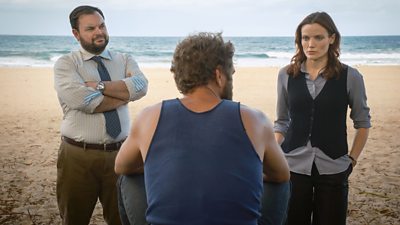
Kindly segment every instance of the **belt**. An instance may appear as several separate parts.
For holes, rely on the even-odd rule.
[[[63,136],[62,135],[62,140],[69,144],[80,147],[86,149],[91,149],[107,151],[118,151],[124,141],[124,140],[115,143],[103,144],[94,144],[83,142],[78,142],[70,138]]]

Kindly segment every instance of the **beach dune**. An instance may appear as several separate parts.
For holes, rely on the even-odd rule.
[[[57,155],[60,138],[59,130],[62,114],[53,85],[53,68],[5,68],[0,68],[0,163],[1,167],[0,172],[0,224],[60,224],[55,194],[56,168]],[[368,96],[368,103],[371,109],[372,125],[368,142],[350,178],[349,209],[348,225],[386,224],[399,224],[400,218],[400,99],[399,94],[400,86],[400,66],[359,66],[359,71],[363,74]],[[237,68],[234,77],[234,99],[246,105],[257,108],[267,114],[271,121],[275,119],[277,67],[264,67],[260,68]],[[142,99],[129,105],[132,119],[137,115],[138,111],[163,99],[180,97],[168,68],[146,68],[142,69],[150,81],[148,95]],[[105,224],[102,219],[101,208],[97,205],[91,224]],[[349,143],[351,143],[354,132],[350,119],[348,123]]]

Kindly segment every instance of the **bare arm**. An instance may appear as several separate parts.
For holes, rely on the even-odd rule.
[[[274,135],[272,124],[265,115],[261,112],[253,110],[245,106],[241,106],[241,112],[243,123],[245,127],[247,133],[263,164],[263,170],[265,177],[264,176],[265,181],[276,182],[285,182],[289,180],[290,176],[289,168],[286,160],[280,147],[276,141]]]
[[[104,96],[103,101],[96,107],[94,111],[95,113],[104,112],[116,109],[117,108],[120,106],[128,103],[128,101],[124,101],[119,99],[106,96]]]
[[[100,105],[96,108],[94,112],[102,112],[111,110],[115,109],[124,104],[126,104],[130,101],[139,99],[147,93],[147,81],[143,75],[137,76],[138,77],[128,78],[128,80],[110,81],[104,81],[105,87],[103,94],[104,98]],[[97,81],[89,81],[91,82],[86,82],[86,86],[91,87],[95,89],[98,83]],[[127,87],[127,82],[130,83],[130,88],[135,89],[131,91],[136,93],[131,95]],[[130,73],[128,73],[127,77],[131,77]],[[134,80],[134,82],[131,81]]]
[[[352,147],[349,155],[356,160],[357,160],[361,153],[367,141],[369,134],[369,128],[360,128],[356,130],[356,133],[354,138]]]
[[[104,90],[103,95],[121,100],[127,102],[137,100],[141,98],[147,94],[148,85],[148,81],[140,69],[138,65],[134,59],[129,55],[123,55],[125,63],[126,63],[125,68],[125,78],[121,80],[111,81],[103,81],[105,85],[105,89]],[[99,81],[91,81],[86,83],[86,85],[95,89]]]
[[[160,114],[161,108],[161,103],[148,107],[140,112],[136,119],[133,123],[130,133],[128,137],[123,144],[117,155],[115,163],[115,172],[118,174],[126,174],[143,173],[144,162],[146,158],[148,149],[149,147],[156,128]]]
[[[130,101],[137,100],[146,95],[147,91],[147,80],[139,69],[136,63],[131,60],[134,65],[133,66],[128,63],[128,67],[135,73],[127,72],[125,80],[111,81],[104,81],[105,88],[103,92],[104,98],[100,105],[96,108],[94,112],[103,112],[115,109],[124,104],[126,104]],[[97,81],[91,81],[89,82],[85,82],[86,86],[91,87],[95,89],[98,83]]]
[[[285,158],[282,150],[280,146],[277,142],[274,135],[273,130],[272,124],[267,118],[266,124],[265,137],[266,145],[263,164],[264,166],[265,181],[278,182],[287,182],[290,178],[290,172],[288,164]]]
[[[280,146],[283,142],[284,140],[285,139],[283,134],[279,132],[275,132],[275,139]]]
[[[103,93],[102,93],[104,96],[102,102],[95,108],[94,112],[96,113],[108,111],[113,110],[129,102],[129,93],[124,82],[122,80],[118,81],[103,81],[106,87],[105,88]],[[95,89],[98,83],[97,81],[87,81],[89,82],[85,82],[85,83],[87,87],[91,87]]]
[[[129,92],[126,85],[124,81],[120,80],[116,81],[103,81],[105,85],[105,88],[103,94],[105,96],[111,97],[120,100],[128,102],[130,97]],[[98,81],[89,81],[91,82],[86,82],[86,85],[95,89],[98,83]]]
[[[139,146],[140,136],[140,125],[138,121],[135,121],[127,138],[124,142],[119,151],[116,157],[115,163],[115,167],[114,169],[117,174],[124,174],[143,173],[143,161],[141,153]]]

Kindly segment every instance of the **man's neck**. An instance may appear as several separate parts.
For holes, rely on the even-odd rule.
[[[202,112],[207,111],[211,109],[221,102],[221,99],[218,93],[215,89],[214,87],[207,85],[196,88],[194,91],[190,92],[192,93],[185,94],[183,98],[181,100],[182,104],[189,109],[195,112]]]

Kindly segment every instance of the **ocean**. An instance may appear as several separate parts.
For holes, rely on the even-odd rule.
[[[0,35],[0,66],[7,67],[52,67],[57,59],[62,55],[79,48],[79,43],[71,36],[43,36],[13,35]],[[294,37],[224,37],[225,40],[230,40],[235,46],[235,54],[234,58],[235,66],[251,67],[266,66],[276,66],[280,67],[288,64],[295,51],[294,42]],[[400,65],[400,36],[345,36],[342,39],[340,60],[344,63],[351,65]],[[169,67],[176,44],[183,38],[181,37],[115,37],[111,36],[108,47],[111,50],[132,54],[141,67]]]

